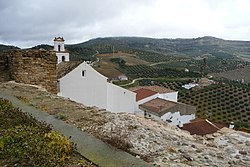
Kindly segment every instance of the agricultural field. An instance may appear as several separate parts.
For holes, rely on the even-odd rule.
[[[250,122],[250,90],[245,88],[232,85],[224,84],[217,84],[215,85],[211,85],[202,89],[188,91],[179,98],[179,102],[189,104],[197,107],[197,116],[203,118],[207,118],[217,122],[228,123],[232,121],[235,122],[236,126],[241,127],[249,128]]]
[[[108,65],[102,64],[98,66],[93,67],[95,68],[94,69],[103,75],[109,78],[116,78],[121,75],[123,75],[123,73],[116,67],[111,65],[111,66],[107,64]]]
[[[114,53],[98,54],[97,57],[98,57],[102,60],[100,61],[110,62],[111,59],[115,58],[119,58],[123,59],[126,63],[126,65],[130,66],[134,65],[149,64],[148,62],[137,57],[136,55],[122,52],[118,52],[113,54]]]
[[[184,69],[186,68],[190,70],[191,71],[199,71],[199,73],[202,69],[206,70],[207,73],[215,73],[233,70],[241,68],[245,66],[250,65],[250,62],[247,62],[235,60],[227,60],[215,58],[210,58],[206,59],[206,64],[204,64],[204,60],[188,59],[178,60],[176,61],[172,60],[160,63],[161,64],[157,64],[153,67],[160,68],[171,68]]]
[[[139,83],[140,86],[159,85],[158,86],[166,87],[165,88],[177,91],[183,90],[182,85],[183,85],[187,84],[191,82],[191,79],[182,79],[184,80],[176,79],[171,80],[169,79],[160,79],[162,80],[158,79],[154,80],[155,79],[142,79],[144,80],[140,80]]]
[[[250,62],[250,54],[239,54],[238,57],[244,61]]]
[[[66,166],[75,167],[80,164],[86,166],[91,166],[89,161],[86,160],[75,151],[73,143],[68,140],[67,138],[52,130],[51,131],[51,127],[43,123],[37,121],[29,115],[25,114],[18,109],[13,107],[9,101],[2,99],[0,99],[0,162],[0,166],[45,166],[49,167],[56,166]]]
[[[160,62],[175,61],[179,61],[188,60],[191,59],[186,56],[182,56],[174,54],[162,54],[150,52],[149,53],[145,52],[136,52],[139,58],[148,62],[156,63]]]
[[[241,82],[243,81],[245,83],[250,83],[250,65],[249,65],[242,68],[230,71],[219,73],[215,73],[211,74],[212,76],[225,78],[228,79],[236,81],[240,81]]]
[[[122,69],[121,69],[126,75],[132,79],[139,78],[154,78],[163,77],[174,78],[193,77],[199,77],[200,75],[199,73],[191,72],[185,72],[184,70],[180,70],[168,68],[156,68],[151,66],[145,65],[137,65],[133,66],[126,66]]]
[[[106,57],[97,58],[100,60],[93,66],[95,70],[96,70],[105,76],[109,78],[114,78],[119,77],[117,76],[124,74],[119,70],[119,66],[116,64],[111,62],[110,59],[111,58]]]
[[[119,52],[112,54],[114,53],[98,54],[97,57],[98,61],[95,63],[94,68],[99,72],[105,76],[106,76],[109,78],[116,78],[120,75],[123,75],[123,73],[121,69],[120,68],[118,63],[113,61],[115,59],[120,59],[125,61],[126,65],[131,65],[131,66],[135,65],[148,64],[146,61],[136,58],[136,56],[131,54]]]

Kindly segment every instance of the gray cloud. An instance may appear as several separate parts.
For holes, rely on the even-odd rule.
[[[110,36],[142,36],[163,38],[194,37],[210,35],[228,39],[242,39],[249,40],[250,36],[250,18],[246,17],[250,15],[250,2],[247,0],[187,0],[128,0],[72,0],[7,0],[9,1],[0,0],[0,43],[11,44],[25,47],[45,43],[52,44],[52,40],[54,36],[60,35],[65,37],[68,43],[75,43],[84,41],[92,38]]]

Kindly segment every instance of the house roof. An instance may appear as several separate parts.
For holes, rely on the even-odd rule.
[[[54,41],[60,41],[64,42],[65,41],[63,37],[55,37]]]
[[[157,114],[156,115],[162,116],[163,115],[168,112],[167,110],[177,105],[179,103],[174,102],[159,98],[155,98],[157,99],[154,99],[140,105],[138,106],[142,107],[142,108],[147,110],[152,113],[152,112]]]
[[[132,91],[136,93],[136,101],[139,101],[143,99],[151,96],[157,94],[157,92],[142,88],[140,89],[134,91]]]
[[[58,79],[61,78],[70,72],[82,63],[82,61],[71,61],[65,62],[66,61],[59,63],[57,66],[57,77]]]
[[[129,90],[134,91],[139,89],[143,89],[141,88],[153,91],[159,93],[169,93],[176,92],[176,91],[165,88],[165,87],[155,85],[153,86],[140,86],[129,88]]]
[[[193,134],[202,135],[211,134],[216,132],[222,128],[228,126],[225,124],[219,123],[215,123],[210,121],[206,119],[196,119],[194,120],[189,123],[183,125],[182,129],[185,130],[189,131],[193,136]]]

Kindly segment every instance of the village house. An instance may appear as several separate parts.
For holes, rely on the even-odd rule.
[[[157,120],[160,120],[165,121],[173,125],[178,125],[182,128],[183,124],[188,123],[192,120],[195,119],[196,108],[193,106],[188,105],[181,103],[171,101],[159,98],[156,98],[149,101],[139,105],[139,109],[143,111],[146,118],[147,117],[151,117]]]
[[[123,81],[127,81],[128,79],[128,77],[124,75],[119,75],[118,78],[118,80]]]
[[[189,90],[195,87],[199,86],[199,84],[193,83],[188,83],[190,84],[186,84],[182,86],[184,88]]]
[[[156,86],[142,86],[130,88],[130,90],[136,93],[136,102],[135,113],[139,115],[143,115],[145,117],[149,118],[153,118],[157,120],[160,120],[165,121],[173,125],[178,125],[190,122],[191,120],[195,119],[196,108],[192,106],[180,103],[177,102],[178,95],[177,91],[170,90],[164,87],[158,86],[154,85]]]

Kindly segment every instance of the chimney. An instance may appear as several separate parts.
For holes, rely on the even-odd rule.
[[[229,127],[231,129],[235,128],[234,127],[234,122],[230,122]]]
[[[183,122],[181,121],[178,122],[178,127],[181,128],[183,127]]]

